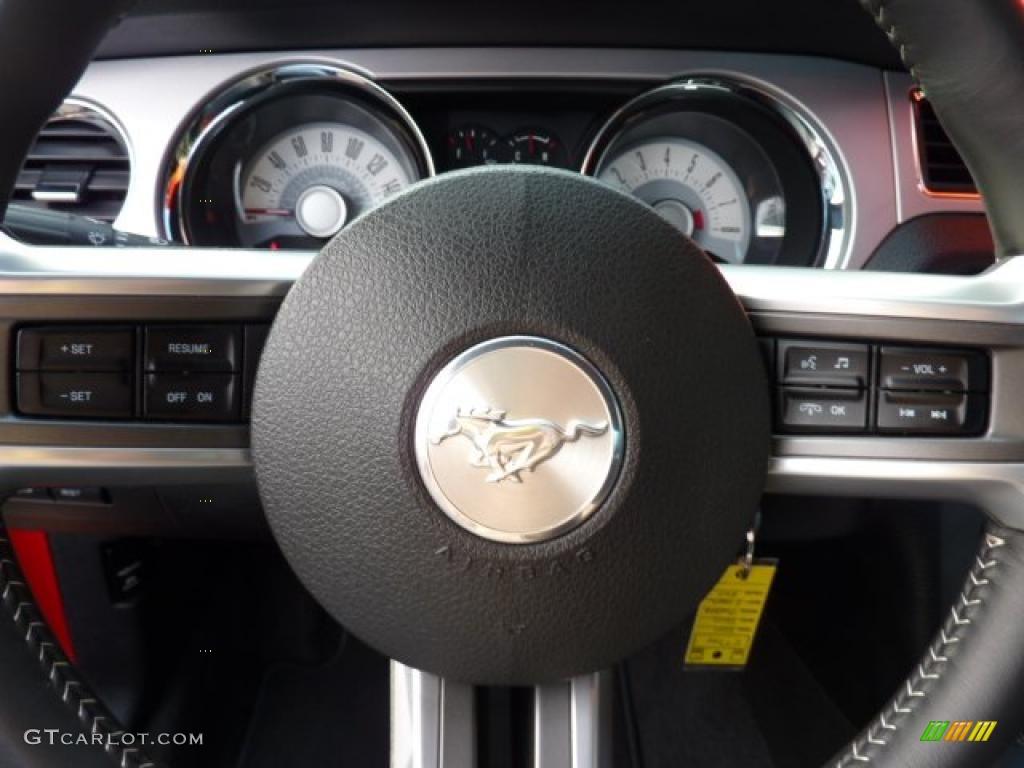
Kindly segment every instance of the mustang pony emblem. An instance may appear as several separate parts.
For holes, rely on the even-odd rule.
[[[470,461],[473,466],[492,469],[485,480],[494,484],[506,480],[521,482],[520,472],[533,470],[536,466],[554,456],[566,442],[574,442],[582,436],[600,436],[609,428],[606,422],[591,424],[576,420],[569,421],[565,428],[544,419],[505,420],[506,411],[494,409],[460,408],[449,422],[445,432],[431,437],[431,443],[438,445],[448,438],[461,435],[469,440],[476,450]]]

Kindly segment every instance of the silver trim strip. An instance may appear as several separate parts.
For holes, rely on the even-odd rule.
[[[101,249],[84,247],[30,247],[0,234],[0,295],[60,294],[65,295],[140,295],[283,296],[315,256],[312,252],[170,247]],[[1007,259],[978,277],[868,272],[848,272],[722,264],[721,272],[750,311],[862,315],[1024,324],[1024,258]]]
[[[748,310],[754,312],[808,313],[841,316],[863,315],[873,317],[912,318],[1014,324],[1024,324],[1024,258],[1012,258],[976,277],[962,277],[905,273],[859,272],[835,272],[807,269],[722,265],[721,271]]]
[[[149,486],[167,483],[248,483],[254,480],[250,451],[243,449],[140,448],[87,448],[52,446],[0,446],[0,493],[8,493],[20,487],[35,484],[84,484],[114,486],[140,484]]]
[[[609,670],[577,677],[568,682],[537,686],[534,691],[534,741],[533,768],[612,768],[612,699],[613,693],[612,674]]]
[[[535,687],[533,707],[533,768],[568,768],[573,758],[573,747],[571,733],[572,727],[571,723],[572,717],[570,686],[566,683],[556,683]]]
[[[476,764],[476,730],[473,686],[450,681],[392,661],[390,714],[391,720],[390,751],[390,768],[473,768]]]
[[[853,459],[822,457],[783,457],[770,460],[765,491],[769,493],[847,497],[958,501],[977,506],[1002,524],[1024,531],[1024,464],[1016,463],[894,460],[890,459]]]
[[[63,295],[165,295],[240,296],[283,296],[316,255],[311,252],[228,249],[168,246],[107,248],[48,246],[30,246],[15,240],[0,231],[0,295],[58,294]]]
[[[571,716],[572,768],[611,768],[613,756],[612,751],[612,700],[614,688],[610,670],[574,678],[571,682]]]

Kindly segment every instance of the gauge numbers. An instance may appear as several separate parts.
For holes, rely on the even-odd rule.
[[[751,237],[751,221],[750,204],[741,182],[734,170],[718,155],[706,147],[684,139],[673,138],[652,140],[632,146],[605,163],[597,175],[600,180],[630,193],[653,207],[661,216],[707,251],[729,262],[741,263],[745,258]]]
[[[279,134],[260,150],[239,177],[236,197],[240,220],[247,228],[251,244],[272,243],[278,237],[306,236],[323,239],[333,236],[349,221],[407,187],[411,182],[409,174],[390,149],[371,135],[352,126],[339,123],[309,123]]]

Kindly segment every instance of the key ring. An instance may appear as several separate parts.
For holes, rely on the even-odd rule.
[[[739,578],[745,579],[749,577],[753,566],[756,540],[756,533],[761,521],[761,513],[759,509],[754,518],[753,524],[747,531],[745,536],[746,542],[745,550],[741,560],[742,569],[738,573]]]

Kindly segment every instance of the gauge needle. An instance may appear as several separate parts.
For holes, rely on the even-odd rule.
[[[244,210],[246,214],[251,215],[272,216],[289,217],[294,217],[294,211],[289,209],[261,208],[245,208]]]

